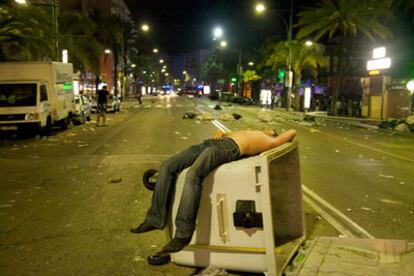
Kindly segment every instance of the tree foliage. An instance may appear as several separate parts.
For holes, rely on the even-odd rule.
[[[0,5],[0,58],[2,61],[13,60],[18,60],[35,61],[47,59],[51,59],[54,55],[54,43],[55,33],[48,14],[42,9],[32,6],[11,8],[4,5]]]
[[[382,20],[393,18],[392,9],[393,0],[324,0],[315,7],[306,9],[298,14],[299,21],[296,27],[300,27],[297,37],[299,39],[310,37],[317,41],[324,36],[330,38],[339,35],[340,39],[337,52],[338,62],[336,87],[334,88],[331,107],[331,112],[336,116],[336,111],[335,104],[339,94],[340,85],[341,85],[345,67],[344,58],[344,51],[349,37],[360,33],[374,41],[376,37],[385,38],[390,37],[391,33],[388,28],[383,25]]]
[[[278,43],[273,47],[272,51],[265,61],[265,65],[275,68],[281,67],[287,68],[289,61],[289,46],[291,50],[291,63],[294,81],[295,109],[299,111],[299,88],[303,70],[310,70],[315,79],[317,76],[318,69],[327,66],[327,59],[324,55],[324,49],[323,45],[314,43],[312,46],[306,46],[304,42],[296,40],[290,42],[284,41]]]

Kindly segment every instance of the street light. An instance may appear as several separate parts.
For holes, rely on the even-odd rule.
[[[136,67],[136,64],[131,64],[131,67],[134,68]]]
[[[253,66],[254,64],[255,63],[250,61],[248,64],[249,66]]]
[[[107,54],[111,54],[111,50],[107,48],[107,49],[104,50],[104,53]]]
[[[161,63],[164,63],[164,61],[165,60],[161,59],[160,58],[159,63],[163,64]]]
[[[265,11],[266,9],[265,5],[263,3],[259,3],[257,4],[256,4],[255,8],[256,12],[261,13]]]
[[[287,34],[288,46],[289,55],[288,58],[288,68],[287,83],[288,87],[287,100],[286,110],[289,111],[291,106],[292,84],[293,75],[292,68],[292,51],[291,46],[292,36],[292,32],[293,10],[293,0],[290,0],[289,20],[289,24],[286,20],[278,11],[274,10],[279,17],[280,17],[285,26]],[[265,5],[262,3],[258,3],[255,8],[258,13],[263,13],[266,9]]]
[[[227,41],[221,41],[220,44],[221,47],[223,48],[227,47]]]
[[[27,1],[25,0],[15,0],[16,3],[24,5],[27,5]]]
[[[147,24],[143,24],[141,27],[142,31],[147,32],[149,31],[149,26]]]
[[[214,39],[222,37],[223,33],[223,29],[220,27],[216,27],[213,31],[213,37]]]
[[[305,45],[309,47],[313,45],[313,42],[309,40],[308,39],[305,43]]]
[[[156,48],[154,48],[153,51],[153,53],[158,53],[159,50]]]

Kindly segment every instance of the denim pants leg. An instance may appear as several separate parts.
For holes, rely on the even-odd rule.
[[[176,218],[175,222],[177,227],[175,237],[180,238],[187,238],[191,237],[195,229],[197,215],[199,207],[202,189],[202,183],[205,177],[216,168],[225,163],[240,159],[240,153],[237,145],[229,138],[216,141],[212,140],[205,141],[207,148],[203,151],[190,168],[187,173],[183,190]]]
[[[198,145],[194,145],[183,151],[172,156],[161,164],[152,197],[152,203],[150,208],[147,213],[146,222],[155,227],[162,228],[165,226],[167,216],[167,212],[170,205],[171,196],[176,180],[178,174],[183,170],[191,165],[201,153],[204,149],[204,143]]]

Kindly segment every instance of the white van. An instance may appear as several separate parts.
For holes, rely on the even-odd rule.
[[[73,113],[73,100],[74,96],[73,89],[73,68],[72,64],[68,64],[56,62],[4,62],[0,64],[0,131],[35,131],[42,130],[45,135],[50,135],[53,126],[58,125],[63,129],[67,128]]]

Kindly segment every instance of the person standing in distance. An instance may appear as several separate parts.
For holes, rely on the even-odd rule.
[[[106,124],[106,111],[107,101],[109,93],[108,89],[107,91],[107,85],[103,86],[101,90],[98,90],[97,95],[97,122],[96,126],[100,126],[100,119],[102,116],[103,124],[101,125],[105,126]]]

